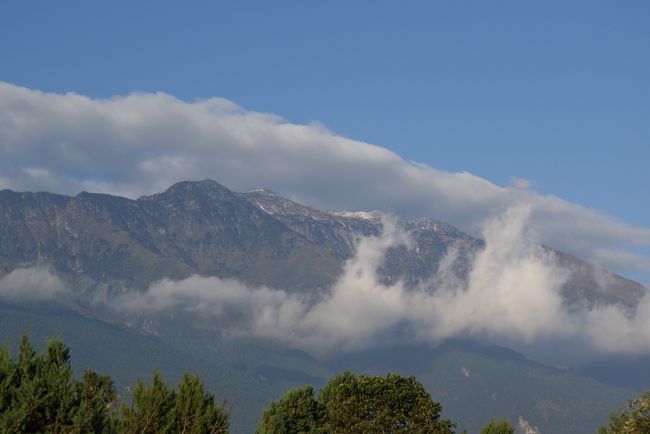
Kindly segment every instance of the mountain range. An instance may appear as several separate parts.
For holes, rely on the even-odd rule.
[[[151,283],[164,278],[181,279],[194,275],[236,278],[252,285],[261,285],[291,291],[312,292],[328,288],[341,273],[344,262],[353,256],[356,244],[361,237],[380,235],[383,226],[382,213],[321,211],[298,203],[264,189],[255,189],[247,193],[235,193],[211,179],[195,182],[179,182],[163,192],[133,200],[121,197],[83,192],[73,197],[46,193],[23,193],[0,190],[0,278],[18,268],[46,265],[81,292],[105,291],[111,293],[146,289]],[[410,233],[413,241],[410,246],[402,245],[390,247],[378,272],[383,283],[392,283],[401,280],[411,287],[434,276],[438,271],[441,261],[452,246],[460,251],[453,267],[459,278],[466,276],[472,255],[481,250],[484,243],[446,223],[427,218],[415,220],[400,220],[397,224]],[[634,306],[645,291],[640,284],[592,266],[568,254],[555,252],[558,259],[571,273],[562,290],[567,301],[608,302]]]
[[[541,428],[542,433],[588,433],[607,419],[607,414],[635,395],[628,382],[607,384],[595,365],[576,372],[541,365],[508,349],[462,340],[449,341],[438,346],[412,343],[331,354],[318,358],[276,341],[222,333],[182,315],[149,321],[125,321],[124,317],[96,309],[94,302],[145,291],[154,283],[166,279],[177,281],[193,276],[216,277],[281,290],[307,298],[321,298],[339,278],[347,262],[354,257],[360,238],[379,236],[389,221],[409,236],[410,242],[390,246],[377,269],[378,280],[387,285],[402,281],[408,290],[417,291],[435,278],[450,252],[454,252],[451,270],[459,281],[467,280],[473,258],[486,247],[484,241],[443,222],[430,219],[402,220],[378,211],[328,211],[315,209],[261,188],[244,193],[234,192],[212,180],[178,182],[163,192],[134,199],[84,192],[73,197],[43,192],[0,191],[0,283],[18,270],[45,268],[72,290],[64,297],[42,300],[17,297],[0,297],[0,338],[11,343],[25,330],[35,337],[62,336],[72,345],[74,366],[110,372],[122,388],[157,368],[174,380],[186,369],[200,373],[219,396],[227,398],[232,406],[234,432],[251,432],[263,407],[290,387],[308,383],[318,386],[341,368],[368,373],[398,372],[417,375],[450,416],[475,433],[491,417],[506,417],[516,422],[520,415]],[[560,291],[566,305],[617,304],[633,310],[646,290],[640,284],[591,265],[571,255],[541,245],[570,273]]]

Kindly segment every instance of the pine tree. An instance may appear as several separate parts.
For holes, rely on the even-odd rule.
[[[158,373],[154,373],[150,387],[138,380],[133,390],[131,404],[117,408],[117,394],[110,378],[90,371],[84,372],[81,381],[74,378],[70,362],[70,350],[61,340],[48,341],[44,351],[38,353],[24,335],[20,341],[18,357],[14,360],[6,346],[0,349],[0,434],[44,433],[99,434],[136,433],[141,434],[152,433],[219,434],[227,433],[230,418],[222,406],[215,404],[214,396],[206,392],[200,379],[194,375],[185,374],[176,390],[171,389]]]
[[[56,340],[48,342],[44,352],[38,354],[24,335],[19,346],[18,360],[13,360],[6,346],[0,350],[0,433],[32,433],[36,432],[55,433],[82,433],[93,432],[99,434],[106,434],[115,432],[116,421],[112,413],[117,397],[111,379],[91,372],[86,372],[82,381],[75,381],[70,363],[70,350],[63,342]]]
[[[227,432],[229,425],[229,419],[225,410],[214,402],[214,396],[204,391],[203,385],[197,376],[186,374],[182,378],[177,391],[171,389],[157,372],[152,377],[151,386],[147,387],[139,379],[132,393],[132,402],[130,406],[123,405],[120,412],[121,420],[120,430],[124,433],[142,434],[153,433],[219,434]]]

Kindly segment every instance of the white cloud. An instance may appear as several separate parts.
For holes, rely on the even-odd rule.
[[[62,281],[48,269],[43,267],[34,267],[30,268],[19,268],[14,270],[0,279],[0,298],[10,299],[16,301],[44,301],[51,300],[67,292],[66,287]]]
[[[526,204],[508,209],[503,215],[486,222],[482,232],[487,246],[473,258],[469,279],[465,282],[449,277],[448,267],[443,266],[438,278],[415,290],[408,289],[400,282],[388,286],[380,283],[376,271],[389,247],[409,242],[409,237],[390,220],[384,220],[384,230],[380,236],[363,238],[359,243],[355,256],[346,263],[343,273],[325,296],[315,302],[281,290],[248,287],[238,281],[196,276],[177,282],[166,280],[154,284],[143,294],[134,293],[118,297],[112,305],[119,312],[172,313],[178,309],[203,318],[219,329],[276,339],[316,354],[334,350],[353,349],[389,344],[396,340],[418,342],[437,342],[455,336],[489,337],[493,342],[529,346],[549,341],[574,342],[583,350],[594,352],[650,352],[650,301],[645,297],[634,314],[613,306],[598,306],[593,309],[568,309],[559,292],[569,272],[559,266],[553,253],[541,248],[527,225],[532,209]],[[452,249],[445,261],[451,265],[455,259]]]
[[[71,194],[84,190],[118,194],[132,197],[157,192],[180,180],[212,178],[235,190],[246,190],[255,186],[265,186],[312,205],[332,209],[383,209],[406,217],[421,216],[433,217],[477,233],[485,220],[500,214],[516,203],[527,203],[531,217],[530,224],[544,243],[616,271],[650,272],[648,257],[633,251],[634,246],[650,246],[650,229],[630,225],[597,212],[552,196],[543,196],[531,190],[527,182],[516,180],[509,186],[501,187],[466,172],[454,173],[407,161],[387,149],[336,135],[318,124],[301,125],[289,123],[276,116],[244,110],[232,102],[216,98],[187,103],[164,93],[139,93],[107,99],[93,99],[72,93],[64,94],[44,93],[0,82],[0,187],[18,190],[43,190]]]
[[[179,310],[204,320],[213,327],[233,333],[276,339],[317,354],[337,349],[357,349],[407,340],[415,342],[437,342],[455,336],[489,337],[494,342],[533,345],[540,341],[575,341],[584,350],[599,352],[650,352],[650,298],[645,297],[633,314],[614,306],[598,306],[592,310],[568,311],[559,292],[568,271],[558,266],[552,253],[540,248],[526,224],[530,211],[527,205],[511,208],[501,216],[487,222],[482,233],[487,246],[473,258],[469,279],[462,282],[449,272],[456,258],[453,248],[444,260],[439,275],[416,290],[407,289],[401,282],[388,286],[381,283],[377,271],[389,247],[412,242],[408,235],[400,230],[391,219],[384,219],[384,230],[380,236],[361,239],[354,257],[346,263],[343,274],[322,298],[317,300],[275,289],[248,286],[236,280],[194,276],[178,281],[166,279],[155,283],[144,293],[133,292],[95,302],[107,306],[118,314],[139,315],[173,314]],[[62,281],[46,267],[15,269],[0,280],[0,298],[15,301],[67,301],[72,295]],[[395,333],[402,326],[408,333]]]
[[[477,255],[471,269],[467,287],[449,286],[445,280],[434,295],[414,303],[414,307],[421,310],[420,315],[425,319],[428,311],[436,312],[428,329],[436,337],[442,338],[466,332],[487,334],[530,342],[541,337],[564,334],[570,330],[567,314],[559,291],[568,274],[557,265],[553,254],[541,248],[525,230],[531,207],[524,205],[509,209],[500,217],[489,221],[484,225],[483,234],[486,244],[485,249]]]

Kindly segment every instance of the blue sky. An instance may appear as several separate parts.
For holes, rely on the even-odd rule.
[[[0,81],[49,92],[75,92],[98,99],[135,92],[165,92],[188,102],[221,96],[251,111],[276,114],[295,124],[318,122],[344,136],[385,147],[405,158],[450,172],[467,171],[502,186],[514,178],[526,178],[541,194],[553,194],[572,202],[599,210],[628,223],[650,227],[650,205],[646,191],[650,185],[650,6],[647,1],[496,1],[281,1],[161,2],[9,1],[0,4]]]

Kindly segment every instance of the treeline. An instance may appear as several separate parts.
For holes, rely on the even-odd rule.
[[[13,358],[7,346],[0,349],[0,433],[77,433],[118,434],[179,433],[206,434],[228,433],[229,417],[224,403],[218,402],[213,395],[204,390],[203,383],[197,376],[185,374],[175,389],[170,387],[158,374],[154,374],[148,386],[138,380],[127,400],[120,399],[110,378],[87,370],[79,380],[73,377],[69,348],[60,340],[49,341],[43,351],[37,352],[25,336],[20,343],[17,357]],[[333,378],[317,393],[309,386],[292,389],[279,400],[270,404],[261,415],[256,434],[392,433],[455,434],[456,423],[440,417],[442,408],[415,378],[392,374],[385,376],[358,376],[346,372]],[[598,434],[650,434],[650,392],[629,402],[629,407],[611,415],[609,426],[600,428]],[[481,434],[514,434],[515,428],[505,420],[493,420],[481,429]]]
[[[187,374],[182,377],[176,389],[171,389],[158,374],[154,374],[149,387],[138,380],[132,390],[129,404],[123,402],[118,405],[118,396],[111,378],[87,370],[79,381],[74,378],[70,360],[70,349],[61,341],[49,341],[43,352],[37,352],[24,336],[20,342],[18,356],[14,360],[6,346],[0,350],[0,434],[38,433],[103,434],[124,433],[143,434],[152,433],[209,433],[214,434],[227,433],[229,426],[229,417],[223,406],[215,401],[214,396],[204,390],[203,385],[198,377]]]

